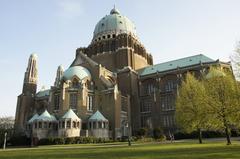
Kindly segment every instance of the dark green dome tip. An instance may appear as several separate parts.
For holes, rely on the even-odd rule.
[[[120,11],[119,10],[115,8],[115,5],[114,7],[110,12],[110,14],[120,14]]]

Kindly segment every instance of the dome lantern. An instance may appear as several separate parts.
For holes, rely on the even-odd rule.
[[[115,5],[114,7],[110,12],[110,14],[120,14],[120,11],[119,10],[115,8]]]

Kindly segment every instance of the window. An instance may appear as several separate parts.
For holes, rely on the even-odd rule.
[[[151,83],[146,83],[144,86],[144,92],[142,92],[146,95],[148,95],[154,92],[154,85]]]
[[[164,87],[164,90],[167,91],[172,91],[177,88],[177,84],[176,81],[170,80],[168,81],[167,81]]]
[[[77,79],[74,79],[72,82],[72,87],[75,88],[79,88],[79,83]]]
[[[175,123],[174,116],[172,115],[167,115],[163,116],[163,126],[168,127],[175,125]]]
[[[152,123],[150,115],[145,115],[141,116],[141,127],[144,128],[151,128],[152,127]]]
[[[102,122],[98,122],[98,128],[102,128]]]
[[[93,122],[93,129],[96,129],[96,122]]]
[[[175,108],[175,103],[174,105],[175,100],[173,96],[174,95],[169,95],[165,96],[161,96],[160,105],[160,106],[163,111],[174,110]]]
[[[73,121],[73,127],[76,128],[76,123],[77,122]]]
[[[93,128],[92,127],[92,125],[90,121],[89,123],[89,129]]]
[[[42,128],[42,122],[39,122],[39,128]]]
[[[93,96],[89,95],[88,97],[87,95],[87,110],[92,111],[93,107]]]
[[[60,104],[60,96],[59,95],[55,95],[54,98],[54,110],[59,110]]]
[[[47,122],[44,122],[44,128],[47,128]]]
[[[37,123],[35,123],[34,126],[35,130],[37,127]]]
[[[71,128],[71,125],[70,121],[67,121],[67,128]]]
[[[69,104],[71,109],[76,109],[77,107],[77,93],[71,93],[70,96],[70,104]]]
[[[62,124],[62,128],[65,128],[65,121],[63,121]]]
[[[141,102],[141,106],[140,111],[143,112],[151,112],[152,104],[153,103],[149,100],[144,100]]]

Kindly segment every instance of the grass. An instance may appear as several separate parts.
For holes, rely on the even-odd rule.
[[[0,159],[59,159],[92,159],[106,159],[145,159],[149,158],[154,159],[214,159],[240,159],[240,141],[235,141],[232,145],[228,146],[223,141],[219,142],[213,141],[202,144],[197,144],[197,141],[189,141],[191,142],[171,143],[149,143],[145,144],[141,143],[136,143],[129,147],[128,148],[127,143],[105,144],[73,145],[44,146],[36,148],[22,148],[16,149],[0,150]]]

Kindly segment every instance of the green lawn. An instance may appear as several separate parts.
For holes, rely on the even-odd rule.
[[[232,158],[240,159],[240,142],[235,141],[231,146],[227,146],[225,142],[211,142],[205,143],[201,145],[194,142],[198,141],[191,141],[189,142],[157,144],[155,143],[150,143],[146,144],[136,143],[130,147],[127,146],[127,143],[105,144],[70,145],[63,146],[44,146],[36,148],[28,149],[22,149],[0,150],[0,159],[50,159],[67,159],[71,158],[78,159],[86,158],[90,159],[92,158],[97,159],[101,159],[105,158],[110,159],[117,159],[121,158],[126,159],[126,158],[137,159],[144,159],[148,158],[155,159],[189,159],[187,158],[196,159],[209,159],[207,158],[216,159],[234,159]]]

